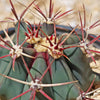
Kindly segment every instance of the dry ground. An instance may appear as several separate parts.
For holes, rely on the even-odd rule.
[[[87,12],[86,17],[87,21],[86,22],[86,27],[90,26],[92,24],[99,19],[100,19],[100,0],[53,0],[57,3],[55,3],[55,7],[54,12],[55,12],[60,8],[58,7],[62,8],[62,11],[72,9],[74,9],[75,13],[74,13],[66,18],[63,18],[63,20],[60,20],[56,23],[60,23],[61,21],[61,24],[67,25],[68,23],[72,25],[73,26],[74,26],[79,23],[79,18],[77,14],[77,12],[79,9],[82,13],[83,9],[82,8],[82,4],[84,4],[86,9],[86,14]],[[12,16],[11,8],[9,2],[9,0],[0,0],[0,21],[5,19],[6,17],[10,17],[14,18],[13,14]],[[23,3],[24,4],[27,5],[33,0],[12,0],[16,8],[18,15],[20,15],[24,8],[23,4],[22,6]],[[97,72],[100,73],[100,54],[93,54],[95,57],[97,63],[96,65],[90,60],[91,63],[90,64],[92,69]],[[31,21],[33,24],[35,19],[35,22],[38,22],[37,17],[31,14],[26,14],[25,17],[26,19]],[[46,12],[45,8],[48,8],[48,1],[50,0],[36,0],[39,1],[46,1],[45,3],[39,2],[39,4],[44,11]],[[94,29],[88,31],[88,33],[92,33],[98,35],[100,35],[100,27],[98,27]],[[95,98],[96,100],[100,100],[100,95],[92,97]],[[20,1],[22,3],[21,5],[17,2],[15,1]],[[95,48],[91,46],[92,49],[96,49]],[[100,52],[100,49],[98,49],[99,50]],[[99,91],[100,93],[100,90]]]

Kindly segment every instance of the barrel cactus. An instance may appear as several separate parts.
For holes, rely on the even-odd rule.
[[[90,67],[88,59],[86,55],[86,53],[90,55],[92,60],[96,63],[95,60],[91,54],[91,52],[100,53],[100,51],[97,51],[89,49],[89,45],[93,44],[95,42],[99,42],[100,35],[91,40],[88,44],[87,41],[88,37],[88,34],[85,29],[85,27],[82,23],[82,19],[79,11],[79,17],[81,24],[80,28],[77,27],[80,25],[76,25],[76,27],[67,26],[59,25],[56,24],[56,20],[72,12],[72,10],[66,11],[62,14],[59,10],[53,17],[53,8],[54,8],[52,0],[50,0],[49,11],[48,18],[35,2],[37,0],[35,0],[25,8],[20,17],[17,16],[17,13],[12,1],[10,0],[9,1],[11,5],[12,9],[11,9],[17,21],[11,33],[15,32],[15,36],[12,40],[9,35],[10,31],[11,30],[6,30],[2,27],[3,31],[0,37],[0,41],[4,42],[4,46],[1,42],[0,47],[0,100],[35,100],[77,100],[75,99],[85,100],[89,99],[87,96],[87,94],[92,88],[95,84],[99,84],[100,82],[100,75],[92,71]],[[31,5],[34,5],[34,9],[40,13],[43,17],[44,18],[42,22],[42,23],[32,25],[31,22],[25,20],[24,21],[23,16],[29,8],[30,9]],[[97,22],[90,26],[89,29],[93,28],[98,25],[98,20]],[[8,41],[3,40],[5,35],[8,39]],[[85,10],[84,4],[83,6],[84,9]],[[85,11],[84,11],[84,15],[85,15]]]

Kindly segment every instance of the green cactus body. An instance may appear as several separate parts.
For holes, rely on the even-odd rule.
[[[76,80],[74,76],[72,75],[71,71],[68,66],[64,58],[62,57],[59,59],[55,60],[55,61],[52,66],[52,83],[55,83],[68,82],[75,80]],[[72,100],[76,98],[79,94],[79,90],[78,89],[75,85],[76,84],[70,84],[66,86],[57,87],[53,87],[54,93],[54,100]]]
[[[37,54],[37,58],[35,60],[33,65],[32,66],[31,70],[29,71],[32,73],[32,77],[33,75],[35,79],[39,79],[42,75],[46,69],[47,68],[47,64],[44,58],[43,59],[43,54],[41,53],[39,54]],[[47,84],[51,84],[52,82],[49,71],[48,74],[47,72],[42,81],[42,83]],[[52,98],[53,98],[53,91],[51,87],[49,88],[43,88],[44,91]],[[36,97],[37,99],[35,100],[41,100],[39,99],[47,100],[45,97],[38,92],[37,91]],[[30,96],[29,96],[31,93],[32,92],[25,94],[27,95],[22,96],[21,100],[26,99],[28,100]],[[30,88],[29,87],[29,86],[25,85],[24,87],[24,91],[25,91]],[[30,76],[28,76],[27,81],[31,82],[32,80]]]
[[[25,22],[23,21],[21,21],[20,24],[19,33],[20,31],[19,38],[19,44],[21,44],[25,39],[25,32],[27,32],[27,26]],[[20,22],[16,23],[15,28],[15,34],[16,32],[15,36],[16,35],[14,39],[13,38],[13,42],[16,44],[17,37],[18,27],[18,23]]]
[[[10,100],[8,99],[15,100],[67,100],[76,100],[76,99],[80,94],[80,90],[82,90],[86,92],[90,86],[96,74],[92,71],[89,64],[88,59],[84,53],[82,51],[80,45],[82,41],[83,43],[83,38],[85,38],[87,34],[83,29],[82,33],[82,29],[68,29],[65,26],[56,25],[55,22],[56,19],[67,13],[67,12],[64,13],[52,19],[52,15],[50,11],[49,14],[49,21],[47,17],[46,19],[45,17],[46,21],[40,25],[40,24],[36,27],[32,27],[30,24],[29,26],[22,20],[17,22],[15,26],[15,36],[13,40],[8,40],[11,42],[10,43],[5,42],[6,46],[8,47],[3,47],[1,44],[0,46],[4,48],[1,48],[0,49],[0,56],[3,59],[0,59],[0,99],[3,100]],[[96,82],[100,82],[100,77],[98,74],[97,77],[94,83]],[[40,11],[37,5],[35,5],[35,6],[39,12]],[[50,4],[52,4],[52,0],[50,0]],[[65,83],[70,81],[70,84]],[[61,27],[56,29],[57,26]],[[10,0],[11,6],[12,4],[11,0]],[[6,55],[6,57],[2,57],[2,56]],[[14,11],[14,7],[12,6],[12,7]],[[84,37],[82,36],[84,32]],[[2,41],[3,41],[1,37],[0,39]],[[19,23],[20,27],[18,28]],[[50,9],[52,8],[50,5]],[[41,14],[44,16],[46,15]],[[77,35],[75,33],[76,31]],[[68,35],[71,34],[70,36]]]

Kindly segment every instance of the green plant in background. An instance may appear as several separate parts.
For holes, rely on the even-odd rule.
[[[35,4],[35,0],[27,7],[25,9],[22,13],[20,17],[18,17],[15,9],[11,0],[9,0],[9,1],[11,5],[12,9],[11,9],[14,15],[17,20],[17,22],[15,25],[15,36],[13,40],[11,40],[6,30],[4,28],[4,33],[8,39],[8,43],[0,35],[0,40],[5,43],[0,45],[0,99],[3,100],[37,100],[73,100],[77,98],[79,98],[83,100],[87,100],[88,99],[87,94],[90,90],[95,84],[100,83],[100,75],[92,71],[90,67],[88,59],[85,54],[87,53],[91,56],[92,60],[96,63],[95,60],[91,54],[91,52],[100,53],[100,51],[91,50],[89,49],[89,45],[94,43],[95,42],[99,41],[100,35],[93,39],[88,43],[86,42],[88,35],[84,29],[85,27],[85,16],[84,19],[84,26],[82,23],[81,15],[79,11],[79,16],[81,24],[81,28],[76,28],[80,25],[76,25],[75,29],[70,26],[56,25],[56,20],[61,17],[69,14],[72,10],[67,11],[63,13],[62,14],[59,10],[53,17],[53,10],[54,6],[52,2],[52,0],[50,0],[49,11],[49,17],[46,17],[46,16],[39,7],[39,6]],[[31,25],[31,22],[25,21],[23,20],[23,16],[30,7],[32,5],[34,5],[36,10],[37,11],[42,15],[44,19],[43,23],[39,23],[38,25]],[[97,20],[97,22],[90,26],[89,29],[93,28],[99,25]],[[84,49],[85,53],[80,49],[82,48]],[[85,14],[85,8],[83,5],[84,9],[84,16]]]

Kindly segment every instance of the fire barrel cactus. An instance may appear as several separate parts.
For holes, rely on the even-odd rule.
[[[79,17],[81,24],[80,28],[77,27],[80,25],[76,25],[76,27],[67,26],[59,25],[56,24],[56,20],[62,17],[63,16],[68,15],[72,10],[67,11],[63,13],[62,14],[59,10],[53,17],[53,8],[54,8],[52,0],[50,0],[49,11],[48,17],[46,17],[46,16],[35,2],[37,1],[35,0],[25,8],[20,17],[18,17],[15,9],[13,4],[11,0],[9,0],[9,1],[11,5],[12,9],[11,9],[17,21],[13,30],[6,30],[2,27],[3,31],[0,37],[0,41],[4,42],[4,46],[1,42],[0,47],[0,100],[55,100],[89,100],[89,98],[87,94],[92,88],[95,84],[99,84],[100,82],[100,75],[92,71],[90,67],[88,59],[86,55],[86,53],[90,55],[92,60],[96,63],[94,58],[91,54],[92,52],[99,53],[100,53],[100,51],[98,51],[92,50],[88,47],[95,42],[99,43],[100,39],[100,35],[96,37],[95,37],[88,43],[87,44],[87,40],[89,36],[85,29],[85,25],[82,24],[82,20],[80,12],[77,13],[79,13]],[[43,19],[42,23],[32,25],[31,23],[23,19],[23,15],[27,12],[26,11],[30,9],[31,5],[34,5],[34,9],[43,16],[44,19]],[[88,28],[91,29],[97,26],[99,21],[97,21],[92,25]],[[10,31],[11,31],[11,33],[15,32],[15,36],[12,40],[9,36]],[[8,41],[3,40],[5,35],[8,39]],[[84,12],[84,16],[85,14],[85,8],[83,4]]]

